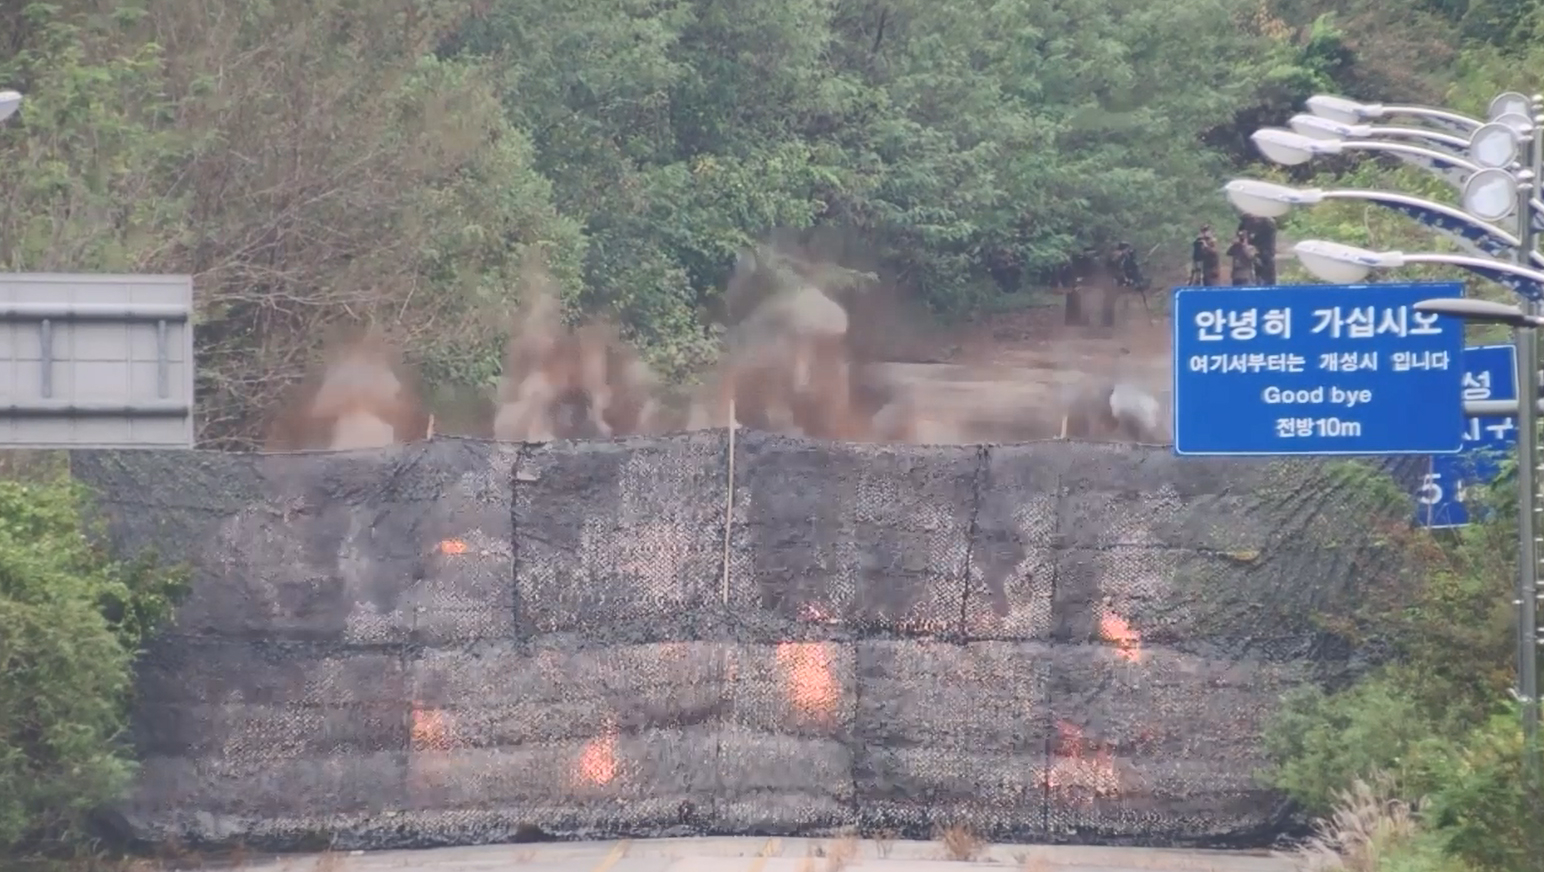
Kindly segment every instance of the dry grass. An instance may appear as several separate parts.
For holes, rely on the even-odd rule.
[[[1404,801],[1392,798],[1391,783],[1384,777],[1375,777],[1370,781],[1357,780],[1350,789],[1339,793],[1336,808],[1329,818],[1316,821],[1314,835],[1289,855],[1307,872],[1377,872],[1390,846],[1413,838],[1417,830],[1416,809]]]
[[[858,838],[851,835],[844,835],[831,844],[826,853],[825,872],[840,872],[857,857],[859,846]]]
[[[1033,850],[1016,854],[1015,858],[1024,872],[1050,872],[1052,867],[1043,850]]]
[[[954,824],[939,829],[935,834],[935,839],[943,846],[946,859],[963,862],[971,862],[978,858],[989,844],[967,826],[962,824]]]
[[[320,854],[312,867],[312,872],[338,872],[343,869],[346,864],[346,855],[328,849]]]
[[[882,859],[887,859],[893,850],[896,837],[896,833],[887,830],[873,834],[871,838],[875,845],[877,855]]]

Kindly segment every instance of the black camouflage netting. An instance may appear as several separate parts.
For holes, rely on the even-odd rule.
[[[72,470],[96,490],[118,550],[192,562],[196,581],[174,627],[142,660],[136,733],[144,769],[122,819],[138,838],[285,848],[329,840],[338,848],[379,848],[561,836],[801,833],[850,827],[918,838],[955,823],[999,840],[1263,844],[1289,821],[1283,801],[1257,785],[1261,723],[1289,687],[1346,675],[1357,658],[1314,625],[1318,610],[1350,601],[1373,574],[1403,571],[1397,549],[1370,531],[1368,486],[1336,463],[1178,459],[1166,449],[1068,443],[956,447],[834,445],[739,432],[730,469],[727,432],[665,438],[526,446],[445,439],[374,452],[256,455],[172,451],[76,452]],[[1384,468],[1418,475],[1419,460]]]

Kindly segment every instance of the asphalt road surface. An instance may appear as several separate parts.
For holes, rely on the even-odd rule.
[[[850,839],[801,839],[700,838],[556,843],[447,848],[416,851],[351,852],[247,859],[241,869],[265,872],[551,872],[957,872],[964,869],[1022,870],[1026,872],[1295,872],[1297,865],[1287,858],[1260,853],[1103,847],[1002,845],[980,847],[973,860],[950,859],[950,849],[938,842],[881,842]]]

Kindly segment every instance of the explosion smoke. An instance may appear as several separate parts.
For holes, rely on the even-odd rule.
[[[561,304],[550,276],[538,264],[531,264],[522,278],[524,306],[508,345],[504,374],[498,387],[493,432],[497,440],[541,442],[554,439],[605,438],[650,432],[656,421],[658,381],[653,373],[609,324],[593,322],[573,331],[562,322]]]
[[[272,422],[264,450],[273,451],[366,449],[426,438],[431,424],[405,366],[380,333],[372,331],[357,339],[333,343],[322,367],[297,389]]]
[[[539,262],[530,263],[522,276],[521,301],[507,347],[504,373],[493,396],[492,435],[502,441],[604,438],[731,426],[827,440],[937,444],[1067,438],[1163,442],[1164,406],[1143,379],[1130,372],[1089,372],[1090,362],[1048,362],[1056,369],[987,373],[965,367],[894,363],[895,295],[873,272],[835,264],[813,245],[786,240],[742,252],[726,291],[727,348],[719,367],[690,395],[680,414],[670,414],[660,381],[610,323],[596,319],[575,327],[565,324],[555,283]],[[268,448],[366,448],[425,437],[430,427],[404,368],[376,334],[337,350],[276,423]],[[1020,378],[1026,372],[1050,379]]]

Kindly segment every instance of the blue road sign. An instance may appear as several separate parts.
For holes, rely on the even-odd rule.
[[[1366,455],[1455,453],[1461,449],[1464,424],[1461,401],[1463,325],[1458,319],[1416,312],[1412,305],[1428,298],[1463,296],[1460,283],[1313,285],[1260,288],[1178,288],[1173,300],[1175,453],[1186,455]]]
[[[1467,487],[1492,483],[1499,474],[1501,461],[1515,449],[1517,432],[1514,417],[1468,418],[1464,431],[1462,451],[1455,455],[1434,455],[1429,473],[1424,478],[1415,495],[1417,503],[1417,523],[1432,528],[1464,527],[1471,519],[1465,496]],[[1511,345],[1467,347],[1464,352],[1463,400],[1517,400],[1515,347]]]

